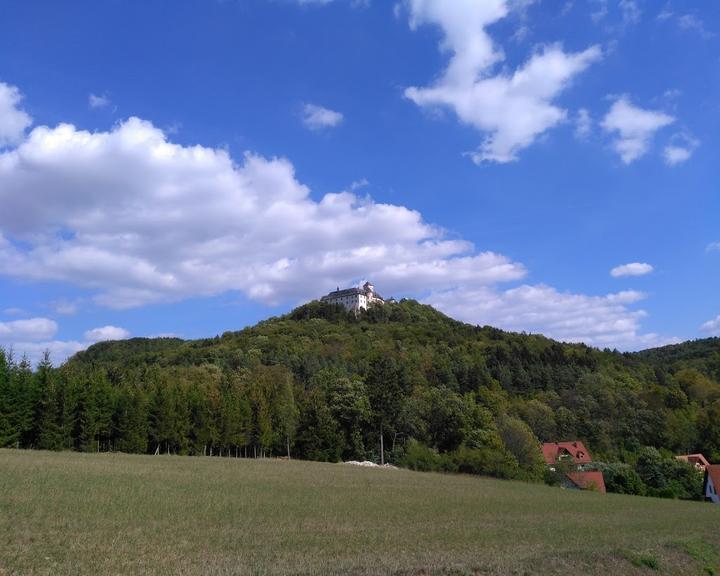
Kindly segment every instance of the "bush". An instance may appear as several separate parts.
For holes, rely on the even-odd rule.
[[[702,500],[703,476],[690,464],[677,460],[673,457],[664,458],[656,448],[646,447],[639,451],[635,468],[628,464],[620,463],[597,463],[594,468],[603,472],[606,487],[609,492],[657,497]]]
[[[405,448],[405,452],[399,464],[403,467],[418,471],[438,471],[444,469],[442,458],[437,451],[422,444],[412,438],[407,444]]]
[[[490,448],[469,448],[465,446],[460,446],[452,455],[458,471],[466,473],[491,476],[501,478],[517,478],[521,475],[517,460],[510,454],[503,450],[497,450]]]
[[[645,495],[647,491],[647,487],[638,474],[629,464],[619,463],[612,463],[606,464],[597,464],[594,468],[602,472],[604,479],[607,491],[620,494],[641,495]]]
[[[398,463],[403,467],[418,471],[433,471],[456,472],[510,479],[515,479],[524,477],[516,459],[504,449],[484,448],[474,448],[463,446],[452,452],[441,453],[415,440],[411,439],[406,445],[403,457]]]

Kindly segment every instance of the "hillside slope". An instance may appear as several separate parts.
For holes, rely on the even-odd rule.
[[[97,344],[75,356],[57,371],[43,366],[32,376],[37,386],[31,398],[20,398],[7,411],[4,428],[0,418],[0,445],[200,454],[285,454],[315,460],[380,459],[381,439],[386,459],[419,469],[457,470],[513,478],[541,479],[544,473],[537,442],[580,439],[587,443],[595,459],[614,464],[605,470],[609,488],[627,492],[697,497],[697,484],[685,479],[687,471],[674,469],[671,454],[702,450],[710,459],[720,458],[720,390],[713,363],[720,345],[716,339],[687,345],[698,352],[678,354],[677,348],[627,354],[593,349],[581,344],[562,344],[538,335],[510,333],[488,327],[476,327],[452,320],[430,307],[408,300],[372,309],[356,317],[341,308],[315,302],[247,329],[204,340],[140,339]],[[20,395],[19,383],[30,378],[26,369],[13,365],[0,380]],[[30,414],[17,409],[32,403]]]

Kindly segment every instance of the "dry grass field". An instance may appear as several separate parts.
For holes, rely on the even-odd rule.
[[[319,574],[720,574],[719,508],[708,504],[599,494],[472,477],[360,468],[345,465],[288,461],[63,453],[0,450],[0,575],[171,574],[190,575]]]

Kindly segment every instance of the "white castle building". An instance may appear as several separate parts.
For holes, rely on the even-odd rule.
[[[367,309],[370,305],[377,304],[384,305],[384,300],[380,295],[376,293],[373,284],[367,282],[360,288],[338,289],[322,297],[320,301],[332,304],[341,304],[348,310],[357,311],[363,309]]]

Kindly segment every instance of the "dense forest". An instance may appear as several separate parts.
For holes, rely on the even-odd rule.
[[[96,344],[55,369],[47,356],[37,367],[0,349],[0,447],[241,457],[281,456],[328,461],[372,459],[423,470],[443,470],[551,482],[539,452],[539,442],[581,439],[588,445],[610,491],[684,498],[699,497],[702,480],[693,468],[672,458],[677,453],[702,452],[712,461],[720,461],[720,339],[708,339],[636,353],[594,349],[581,344],[563,344],[538,335],[519,334],[461,323],[410,299],[352,314],[337,306],[313,302],[244,330],[204,340],[136,339]]]

